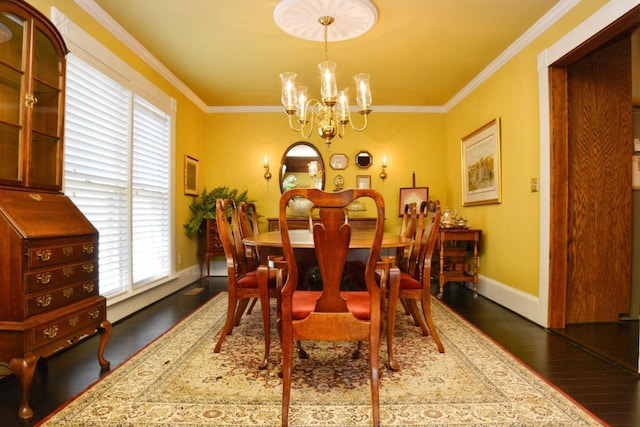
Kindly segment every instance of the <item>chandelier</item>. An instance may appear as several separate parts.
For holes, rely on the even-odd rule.
[[[281,101],[288,118],[290,129],[300,133],[305,139],[309,138],[315,126],[320,137],[324,139],[328,147],[336,135],[343,138],[348,124],[355,132],[361,132],[366,128],[372,100],[369,84],[370,74],[361,73],[354,76],[356,91],[356,101],[359,107],[358,111],[363,117],[361,126],[354,125],[350,112],[348,88],[338,92],[335,73],[336,63],[328,60],[328,28],[335,21],[332,16],[325,15],[318,18],[318,22],[323,26],[324,36],[324,61],[318,64],[321,79],[320,88],[320,100],[313,98],[309,98],[308,88],[303,86],[296,86],[297,73],[289,72],[281,73],[280,77],[282,86]]]

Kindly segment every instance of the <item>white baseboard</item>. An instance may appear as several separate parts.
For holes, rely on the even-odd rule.
[[[114,301],[107,300],[107,318],[112,323],[116,322],[177,291],[185,287],[199,279],[199,267],[196,265],[177,272],[175,277],[164,283],[142,291],[125,299]]]
[[[499,304],[544,327],[547,327],[547,318],[541,313],[546,313],[546,308],[540,306],[540,299],[534,296],[514,288],[482,275],[479,275],[478,292],[481,295]]]

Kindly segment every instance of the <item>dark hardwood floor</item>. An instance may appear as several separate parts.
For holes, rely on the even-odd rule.
[[[611,426],[640,426],[640,379],[637,375],[610,362],[490,301],[480,296],[474,298],[472,291],[457,284],[447,284],[442,300],[530,367]],[[0,380],[0,425],[8,427],[33,425],[100,378],[100,368],[96,358],[98,337],[93,337],[38,364],[29,399],[36,416],[28,423],[18,422],[17,409],[20,399],[18,382],[12,375]],[[226,289],[226,278],[212,277],[202,293],[194,295],[184,295],[189,288],[203,286],[196,283],[115,324],[105,355],[111,362],[112,370],[220,291]]]

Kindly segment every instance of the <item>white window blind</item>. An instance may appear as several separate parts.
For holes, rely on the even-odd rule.
[[[171,121],[168,115],[135,94],[128,88],[92,67],[70,53],[67,58],[67,79],[65,121],[65,192],[99,231],[99,277],[101,294],[107,296],[119,294],[169,275],[170,269],[169,154]]]
[[[133,125],[132,210],[133,278],[134,285],[145,284],[150,281],[167,275],[169,271],[169,172],[169,151],[170,121],[168,116],[140,97],[134,96]]]

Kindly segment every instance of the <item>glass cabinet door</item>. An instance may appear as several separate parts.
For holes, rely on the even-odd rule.
[[[28,182],[30,186],[45,187],[57,187],[61,186],[62,144],[61,136],[63,124],[60,119],[61,103],[61,86],[63,82],[63,64],[61,58],[52,41],[37,25],[34,31],[35,38],[33,56],[31,95],[27,101],[30,105],[32,116],[30,154],[30,162],[28,166],[29,176]]]
[[[64,43],[49,23],[43,23],[16,5],[2,3],[0,14],[0,185],[20,186],[59,191],[62,185],[63,143],[63,100],[65,50]]]
[[[24,100],[24,93],[26,61],[24,52],[26,45],[26,20],[10,12],[1,12],[0,17],[0,160],[0,183],[23,185],[23,168],[22,161],[24,153],[24,137],[23,133],[25,108]]]

